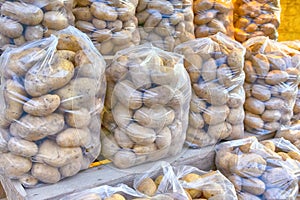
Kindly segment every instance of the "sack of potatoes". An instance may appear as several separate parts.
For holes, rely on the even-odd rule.
[[[192,7],[192,0],[154,0],[156,1],[148,0],[140,0],[136,9],[136,16],[138,20],[139,29],[141,41],[141,45],[142,44],[150,42],[156,46],[167,51],[173,51],[174,47],[182,43],[195,38],[194,33],[194,28],[193,19],[194,17]]]
[[[108,0],[104,1],[82,0],[78,0],[73,12],[76,20],[75,25],[78,29],[87,34],[91,39],[96,47],[102,55],[114,55],[117,51],[133,46],[138,45],[140,41],[139,33],[136,27],[138,23],[135,14],[137,4],[137,0]]]
[[[195,37],[198,38],[207,37],[216,33],[221,32],[228,36],[232,38],[234,37],[233,14],[233,5],[232,1],[228,0],[194,0],[193,3],[194,20],[195,32]]]
[[[299,87],[300,85],[298,85],[298,91],[295,104],[293,110],[293,114],[292,121],[295,121],[300,120],[300,92]],[[299,51],[299,55],[300,53],[300,41],[285,41],[280,43],[283,44],[287,46],[292,49]],[[296,62],[295,64],[296,66],[294,67],[299,68],[300,68],[300,62]]]
[[[137,174],[133,182],[133,187],[137,192],[141,198],[136,198],[136,200],[140,199],[141,200],[192,200],[187,192],[181,185],[179,180],[174,171],[174,168],[168,163],[163,161],[159,161],[161,162],[156,163],[152,168],[141,174]]]
[[[5,51],[0,58],[1,62],[1,80],[0,100],[1,104],[0,111],[1,142],[0,155],[0,173],[12,179],[18,179],[24,186],[31,187],[39,183],[55,183],[65,177],[73,176],[83,169],[87,169],[89,165],[99,155],[101,147],[100,138],[100,114],[102,110],[106,90],[105,69],[105,61],[95,48],[87,36],[71,26],[49,37],[15,48],[10,48]]]
[[[137,192],[133,189],[124,184],[119,184],[115,186],[101,185],[103,186],[101,186],[85,190],[65,196],[59,200],[71,200],[69,199],[76,200],[133,200],[138,196]]]
[[[110,66],[106,69],[107,83],[107,91],[103,115],[102,150],[103,156],[113,161],[116,166],[120,168],[126,168],[146,162],[153,161],[172,155],[178,154],[182,149],[186,135],[186,131],[188,122],[188,112],[191,95],[191,89],[189,77],[183,66],[183,59],[181,55],[164,51],[149,44],[142,45],[120,51],[115,55]]]
[[[1,2],[0,33],[0,49],[3,50],[10,46],[20,46],[26,42],[28,42],[41,39],[49,36],[55,32],[66,28],[70,25],[74,25],[74,17],[72,13],[72,8],[74,3],[73,0],[63,0],[65,1],[57,0],[24,0],[6,1],[6,0]]]
[[[243,105],[245,97],[243,86],[245,76],[243,70],[245,50],[243,46],[222,33],[217,34],[206,38],[200,38],[186,42],[175,48],[175,52],[184,55],[184,66],[189,74],[191,80],[192,92],[192,98],[190,104],[189,121],[186,140],[192,147],[202,147],[215,144],[222,139],[234,139],[243,138],[244,134],[244,124],[243,126],[244,114]]]
[[[294,172],[296,171],[290,169],[290,165],[282,159],[282,157],[270,149],[269,147],[262,144],[254,137],[249,137],[249,138],[231,141],[219,144],[216,148],[216,163],[217,169],[221,171],[234,185],[239,199],[247,199],[256,200],[263,199],[267,200],[282,199],[296,199],[298,192],[298,178]]]
[[[218,171],[212,171],[206,172],[194,167],[190,166],[177,166],[174,170],[177,177],[180,182],[180,184],[184,189],[188,196],[188,200],[209,199],[237,200],[237,197],[235,189],[232,183],[223,175]]]
[[[280,1],[274,0],[254,0],[250,1],[246,0],[233,0],[234,10],[234,17],[235,39],[240,42],[244,42],[249,39],[253,37],[260,36],[264,36],[268,37],[273,40],[277,40],[278,36],[278,28],[280,24],[280,16],[281,10]]]
[[[248,40],[244,45],[246,52],[244,69],[246,76],[244,86],[246,96],[246,100],[244,105],[245,113],[245,118],[244,123],[246,131],[257,135],[261,135],[273,133],[283,128],[287,128],[291,123],[291,119],[293,115],[293,109],[298,92],[299,76],[299,72],[300,56],[299,52],[289,48],[288,47],[266,37],[260,36]]]

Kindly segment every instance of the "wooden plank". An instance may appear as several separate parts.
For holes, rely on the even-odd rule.
[[[128,169],[118,169],[110,163],[110,164],[88,169],[81,172],[75,176],[63,180],[56,184],[50,185],[41,185],[40,187],[25,189],[16,181],[12,181],[4,178],[1,181],[7,193],[7,198],[10,200],[28,199],[32,200],[51,199],[58,199],[64,195],[107,184],[108,185],[115,185],[119,183],[123,183],[131,185],[136,174],[144,172],[152,167],[154,163],[148,163]],[[213,146],[200,149],[189,149],[185,148],[180,155],[165,159],[163,160],[170,162],[173,166],[182,165],[191,165],[199,168],[203,170],[211,170],[214,166],[214,160],[215,154]]]
[[[275,133],[273,133],[262,135],[258,135],[246,132],[245,133],[244,138],[245,136],[245,138],[253,136],[255,137],[260,141],[267,140],[275,137]]]

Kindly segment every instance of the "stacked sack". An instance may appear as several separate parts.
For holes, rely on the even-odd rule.
[[[103,155],[114,162],[117,167],[125,168],[149,161],[157,160],[165,157],[169,155],[174,155],[181,151],[185,139],[188,120],[188,114],[189,104],[191,96],[191,90],[189,78],[183,66],[183,59],[180,55],[163,51],[150,45],[142,45],[117,52],[111,64],[106,71],[108,83],[105,104],[105,110],[103,118],[104,133],[102,137],[103,151]]]
[[[138,31],[136,28],[137,26],[137,20],[135,16],[135,12],[137,4],[137,0],[121,0],[123,1],[115,0],[99,1],[85,0],[77,1],[76,6],[73,10],[74,15],[76,19],[75,27],[82,31],[88,35],[92,40],[94,44],[99,51],[103,55],[114,55],[117,51],[136,45],[140,44],[140,39]]]
[[[216,33],[221,32],[230,37],[234,37],[233,16],[233,3],[229,0],[194,0],[193,3],[194,20],[195,28],[195,37],[198,38],[205,37],[216,34]]]
[[[24,186],[35,186],[38,182],[49,183],[55,183],[65,177],[73,176],[83,169],[87,169],[89,165],[100,153],[101,145],[99,140],[100,132],[100,114],[102,110],[104,97],[106,89],[105,70],[105,63],[102,57],[93,46],[91,41],[82,33],[73,27],[69,27],[48,38],[36,41],[20,47],[6,50],[2,55],[0,60],[2,81],[0,99],[1,104],[0,111],[1,139],[0,172],[9,178],[18,179]]]
[[[193,92],[190,104],[189,119],[189,123],[187,133],[187,141],[191,146],[198,147],[202,147],[215,144],[220,140],[225,139],[232,139],[243,138],[244,134],[244,124],[243,126],[244,114],[243,106],[244,100],[244,94],[243,85],[245,76],[243,70],[245,50],[241,44],[221,33],[205,38],[198,39],[187,42],[176,47],[175,51],[185,56],[184,65],[190,76]]]
[[[277,30],[279,26],[280,22],[280,14],[281,10],[280,6],[280,2],[276,0],[255,0],[251,1],[245,0],[233,0],[234,6],[234,19],[235,35],[235,39],[240,42],[244,42],[249,39],[258,36],[265,36],[271,38],[269,39],[277,40],[278,36],[278,32]]]
[[[156,46],[167,51],[173,51],[174,47],[184,42],[195,38],[194,33],[193,15],[192,6],[192,0],[174,0],[170,1],[166,0],[157,0],[153,1],[149,0],[140,0],[137,7],[136,12],[136,16],[138,20],[140,34],[141,40],[141,44],[149,42],[153,43]]]
[[[216,153],[216,166],[234,185],[239,199],[248,199],[255,200],[264,199],[268,200],[281,199],[296,199],[298,192],[298,179],[295,175],[295,171],[291,169],[289,165],[276,153],[267,147],[259,143],[255,137],[251,137],[245,139],[237,140],[223,143],[217,146]]]
[[[252,38],[243,44],[245,45],[247,51],[244,69],[246,76],[244,87],[246,94],[246,100],[244,105],[245,113],[245,130],[251,133],[261,135],[273,133],[282,129],[288,129],[291,123],[291,119],[293,115],[293,108],[298,91],[299,77],[299,53],[277,42],[262,36],[260,37]]]
[[[47,0],[40,1],[36,0],[17,0],[13,1],[2,1],[1,6],[0,29],[0,47],[2,50],[10,46],[19,46],[29,41],[37,40],[50,36],[54,32],[66,28],[70,25],[74,25],[74,17],[72,13],[73,0],[60,1],[58,0],[51,1]]]

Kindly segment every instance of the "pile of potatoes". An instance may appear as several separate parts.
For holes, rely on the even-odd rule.
[[[215,144],[220,140],[225,139],[234,139],[243,138],[244,134],[244,124],[243,126],[244,115],[243,104],[245,100],[243,86],[245,76],[243,70],[245,50],[241,44],[221,33],[206,38],[201,38],[187,42],[175,48],[175,52],[182,54],[185,58],[184,65],[190,76],[193,94],[190,104],[189,119],[189,124],[187,132],[187,141],[191,146],[198,147],[202,147]]]
[[[140,41],[139,33],[136,27],[138,23],[135,16],[135,12],[137,4],[137,0],[112,0],[102,1],[82,0],[78,0],[73,12],[76,20],[75,25],[76,27],[88,35],[92,40],[94,44],[99,51],[103,55],[114,55],[118,51],[133,46],[138,45]]]
[[[234,4],[234,17],[235,39],[240,42],[244,42],[250,38],[258,36],[265,36],[271,38],[269,39],[277,40],[278,36],[278,32],[277,30],[280,24],[280,2],[276,0],[277,1],[271,0],[255,0],[251,1],[243,0],[235,0],[233,4]]]
[[[105,104],[105,110],[103,114],[103,135],[101,136],[102,144],[102,154],[113,162],[118,168],[127,168],[144,162],[157,160],[170,155],[174,155],[180,152],[184,143],[188,120],[188,112],[191,95],[191,89],[188,75],[183,66],[183,58],[177,54],[166,52],[150,45],[145,44],[121,51],[115,56],[111,64],[106,71],[107,79],[108,83]]]
[[[195,37],[198,38],[207,37],[207,36],[216,34],[217,32],[221,32],[225,34],[230,37],[234,37],[233,14],[233,3],[229,0],[194,0],[193,3],[194,20],[195,30]]]
[[[244,87],[246,95],[246,100],[244,105],[245,113],[245,121],[244,119],[245,130],[251,133],[259,135],[273,133],[279,130],[283,127],[291,125],[291,119],[293,115],[293,108],[297,94],[299,81],[299,74],[300,55],[295,51],[281,44],[266,37],[262,36],[260,37],[252,38],[245,43],[244,45],[247,51],[246,53],[244,69],[246,75]]]
[[[41,38],[50,36],[52,33],[65,28],[70,25],[74,25],[74,17],[72,13],[73,0],[65,0],[67,1],[56,0],[52,1],[48,0],[24,0],[20,1],[16,0],[14,1],[2,1],[1,6],[0,29],[0,48],[3,50],[10,46],[19,46],[27,42],[41,39]]]
[[[234,185],[239,199],[248,199],[255,200],[264,199],[268,200],[281,199],[295,199],[298,192],[298,180],[294,173],[290,169],[284,160],[267,145],[265,146],[259,143],[255,137],[251,137],[245,139],[237,140],[223,143],[217,146],[216,159],[216,166]]]
[[[218,171],[204,172],[192,167],[185,167],[185,171],[181,172],[179,179],[181,185],[184,189],[187,195],[189,200],[197,200],[202,199],[200,200],[213,199],[228,199],[237,200],[235,189],[232,183]]]
[[[193,19],[194,17],[192,9],[192,0],[157,0],[153,1],[149,0],[140,0],[136,9],[136,16],[138,20],[139,29],[141,40],[141,44],[145,43],[150,42],[154,44],[160,48],[169,51],[173,51],[174,47],[184,42],[195,38],[194,33],[194,28]]]
[[[18,179],[25,186],[35,186],[38,182],[49,183],[55,183],[65,177],[73,176],[81,170],[87,168],[100,152],[101,146],[99,139],[100,133],[100,114],[102,110],[104,97],[106,89],[105,78],[105,62],[99,53],[92,47],[92,43],[84,34],[72,27],[59,32],[58,36],[53,36],[13,49],[4,52],[1,57],[2,63],[1,74],[2,78],[1,93],[0,124],[1,128],[0,149],[0,172],[9,178]]]

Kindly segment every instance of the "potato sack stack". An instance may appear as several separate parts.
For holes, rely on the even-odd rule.
[[[244,87],[246,94],[246,100],[244,105],[245,113],[245,121],[244,119],[245,130],[251,133],[259,135],[273,133],[282,129],[289,128],[293,114],[293,108],[298,91],[299,77],[299,63],[300,61],[299,52],[289,48],[288,47],[261,35],[260,37],[250,38],[244,45],[247,51],[246,54],[244,69],[246,76]]]
[[[21,1],[17,0],[15,1],[2,1],[1,6],[0,29],[0,48],[3,50],[10,46],[19,46],[29,41],[38,40],[49,36],[53,33],[59,30],[66,28],[70,25],[74,25],[74,17],[72,13],[73,0],[63,0],[65,1],[55,0],[51,1],[49,0],[45,0],[41,1],[37,0],[23,0]]]
[[[278,36],[278,28],[280,24],[280,14],[281,12],[280,1],[276,0],[251,0],[253,1],[245,0],[234,0],[234,19],[235,35],[235,39],[240,42],[244,42],[249,39],[253,37],[260,36],[265,36],[271,38],[269,39],[277,40]]]
[[[139,28],[141,40],[141,44],[149,42],[153,43],[156,46],[167,51],[173,51],[174,47],[182,43],[195,38],[194,33],[193,15],[192,6],[192,0],[154,0],[156,1],[148,0],[140,0],[136,10],[136,14],[138,21]]]
[[[246,139],[237,140],[223,143],[217,146],[216,163],[217,168],[234,184],[239,199],[247,199],[256,200],[263,199],[267,200],[282,199],[296,199],[298,191],[298,179],[293,170],[291,170],[289,165],[276,153],[267,146],[260,144],[254,136]]]
[[[76,21],[75,26],[82,31],[88,35],[92,40],[94,44],[99,51],[103,55],[114,55],[117,51],[136,45],[140,44],[140,39],[138,30],[136,29],[137,25],[137,19],[135,16],[135,12],[137,4],[137,0],[112,0],[100,1],[84,0],[82,1],[77,1],[77,4],[73,11]]]
[[[244,124],[243,126],[244,115],[243,104],[245,99],[243,85],[245,77],[243,70],[245,50],[241,44],[221,33],[209,37],[193,40],[182,44],[175,49],[175,52],[179,53],[185,56],[185,60],[184,65],[190,76],[193,94],[190,105],[189,118],[189,124],[187,132],[187,142],[194,147],[202,147],[215,144],[220,140],[225,139],[232,139],[243,138],[244,134]]]
[[[157,160],[167,156],[176,154],[181,151],[185,139],[185,135],[188,122],[188,115],[189,103],[191,96],[191,90],[189,78],[183,66],[183,59],[180,55],[164,51],[146,44],[118,52],[106,72],[108,83],[103,120],[104,132],[108,133],[102,135],[102,154],[114,162],[117,167],[125,168],[145,162]]]
[[[38,182],[49,183],[55,183],[65,177],[73,176],[81,170],[87,168],[92,161],[97,157],[101,148],[100,137],[100,114],[102,110],[106,88],[105,77],[105,61],[94,47],[88,37],[73,27],[70,27],[61,31],[55,36],[33,42],[19,48],[7,49],[0,58],[2,83],[0,97],[1,152],[0,157],[0,173],[12,179],[18,179],[24,186],[35,186]]]
[[[225,34],[230,37],[234,37],[233,14],[233,4],[231,0],[194,0],[193,3],[194,20],[195,28],[195,37],[200,38],[205,37],[216,34],[217,32],[221,32]]]

